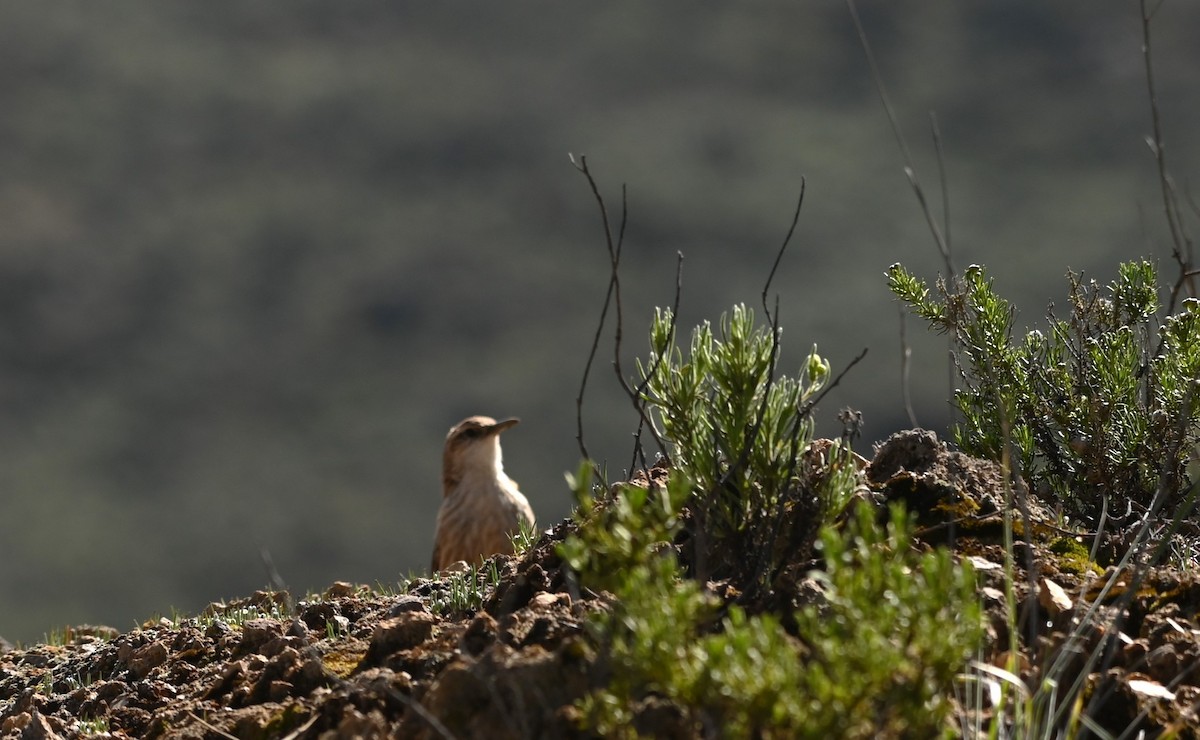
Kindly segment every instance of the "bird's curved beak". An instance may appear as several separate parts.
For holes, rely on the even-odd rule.
[[[514,417],[498,421],[488,429],[491,434],[497,434],[519,423],[520,419]]]

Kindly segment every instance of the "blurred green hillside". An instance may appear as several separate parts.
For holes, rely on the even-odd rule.
[[[466,414],[519,415],[524,423],[504,436],[507,465],[547,524],[569,511],[563,472],[577,466],[574,399],[607,283],[607,257],[594,201],[566,153],[585,153],[612,207],[627,182],[630,208],[623,276],[626,356],[644,355],[652,307],[671,303],[675,251],[686,254],[681,322],[685,328],[758,296],[805,176],[809,186],[797,234],[773,285],[780,292],[786,364],[797,365],[814,341],[838,369],[865,346],[871,352],[817,412],[826,433],[844,404],[864,410],[868,442],[908,425],[899,395],[900,320],[882,273],[895,260],[932,276],[940,265],[842,3],[524,5],[342,2],[65,3],[0,4],[0,636],[28,641],[63,623],[109,623],[122,629],[171,606],[187,611],[265,584],[261,547],[296,591],[339,580],[391,582],[428,564],[444,432]],[[927,113],[935,109],[944,136],[956,263],[984,262],[1022,309],[1018,322],[1037,322],[1047,299],[1064,297],[1067,267],[1110,281],[1119,259],[1168,255],[1153,164],[1142,138],[1149,132],[1136,3],[862,0],[859,5],[926,186],[938,197]],[[1200,171],[1198,5],[1167,2],[1155,31],[1169,155],[1180,178]],[[602,350],[584,410],[589,448],[618,471],[627,464],[634,421]],[[945,343],[910,321],[919,421],[936,429],[947,423]]]

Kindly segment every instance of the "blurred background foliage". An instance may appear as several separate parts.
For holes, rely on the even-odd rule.
[[[267,582],[259,551],[265,547],[293,590],[321,589],[334,579],[388,583],[428,565],[444,432],[466,414],[519,415],[524,423],[504,436],[507,469],[528,493],[544,525],[566,515],[572,498],[561,474],[576,467],[575,396],[607,283],[607,259],[595,204],[566,153],[585,153],[613,209],[626,182],[630,216],[624,264],[625,356],[645,355],[653,307],[671,304],[676,250],[686,255],[680,325],[687,327],[758,296],[805,175],[809,187],[797,234],[773,286],[781,295],[785,371],[793,375],[814,341],[837,370],[865,346],[871,354],[816,411],[820,430],[834,434],[841,405],[865,411],[867,442],[909,425],[900,398],[900,318],[883,273],[896,260],[931,278],[940,266],[843,3],[525,5],[343,2],[66,3],[0,4],[0,635],[29,641],[64,623],[103,622],[125,629],[157,612],[192,611],[217,598],[242,595]],[[1146,254],[1170,268],[1153,162],[1143,140],[1149,129],[1136,2],[862,0],[860,8],[926,187],[938,199],[928,113],[936,110],[945,143],[956,264],[983,263],[1020,309],[1018,327],[1038,321],[1048,299],[1062,299],[1067,267],[1110,281],[1119,261]],[[1197,5],[1166,2],[1155,29],[1165,129],[1179,180],[1200,170]],[[588,447],[618,475],[627,463],[635,419],[610,373],[611,346],[605,341],[584,408]],[[948,422],[946,342],[910,321],[914,392],[920,424],[940,430]]]

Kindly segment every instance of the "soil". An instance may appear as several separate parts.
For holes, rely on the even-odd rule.
[[[521,558],[494,558],[498,583],[486,586],[479,609],[452,610],[448,579],[417,579],[396,595],[338,582],[319,597],[293,603],[285,592],[260,592],[236,602],[213,604],[194,619],[153,621],[130,633],[86,625],[68,630],[61,645],[0,646],[0,738],[114,737],[161,738],[307,738],[328,737],[479,738],[586,737],[573,704],[602,680],[597,655],[585,629],[590,614],[610,608],[612,598],[578,591],[555,550],[575,525],[566,520],[544,534]],[[1117,540],[1107,540],[1090,559],[1091,540],[1061,529],[1046,509],[1032,502],[1017,516],[1015,595],[1019,676],[1027,687],[1040,686],[1049,666],[1060,660],[1060,691],[1081,680],[1090,721],[1116,735],[1200,736],[1200,620],[1200,578],[1166,567],[1120,572],[1105,562],[1121,549]],[[1004,569],[1002,475],[997,465],[950,450],[931,432],[916,430],[897,434],[878,447],[865,472],[868,502],[905,501],[921,526],[917,547],[946,544],[975,567],[989,625],[982,664],[1011,666]],[[640,732],[659,737],[704,737],[701,727],[687,725],[684,712],[661,697],[649,696],[635,709]],[[764,593],[759,598],[762,609],[797,601],[796,594]],[[804,588],[805,578],[780,578],[774,589]],[[712,592],[730,598],[742,592],[725,584],[710,584]],[[640,476],[644,484],[665,474],[659,469]],[[807,560],[793,564],[798,573],[811,566]],[[821,465],[821,455],[809,455],[810,464]]]

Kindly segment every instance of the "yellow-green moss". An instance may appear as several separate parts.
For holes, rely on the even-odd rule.
[[[1089,552],[1085,546],[1075,538],[1063,536],[1052,540],[1049,545],[1049,551],[1057,556],[1055,562],[1060,571],[1079,575],[1083,575],[1091,573],[1098,574],[1102,572],[1098,565],[1090,559]]]
[[[326,669],[341,679],[347,679],[357,667],[366,653],[366,649],[336,649],[322,656],[322,662]]]
[[[261,728],[261,738],[275,738],[280,737],[309,719],[311,711],[297,703],[289,703],[278,712],[272,715],[265,726]]]

